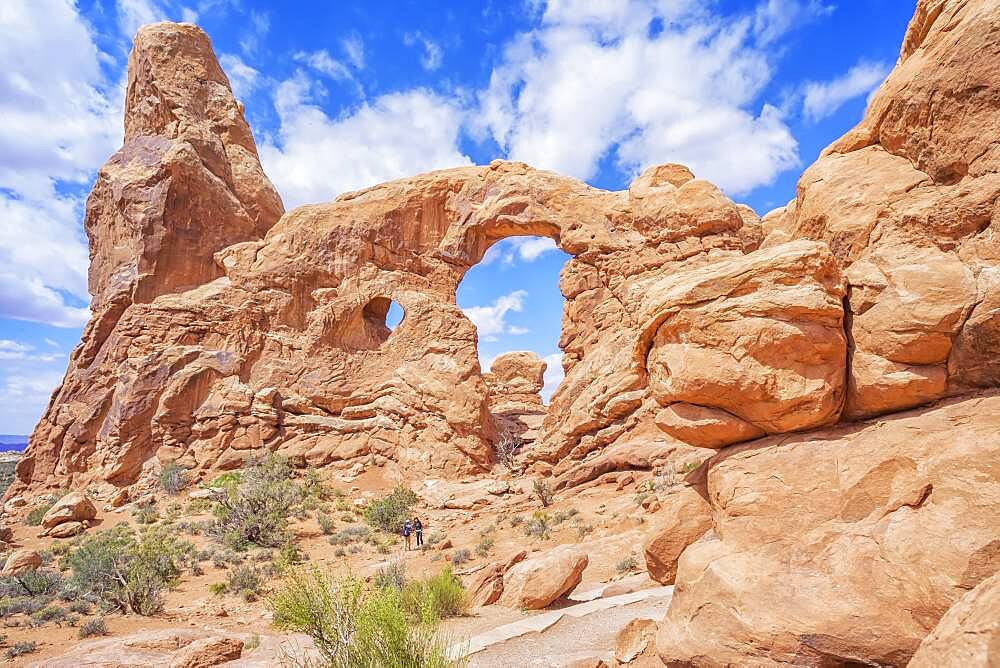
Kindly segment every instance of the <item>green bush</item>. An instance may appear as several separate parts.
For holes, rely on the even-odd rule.
[[[458,577],[454,575],[450,567],[446,566],[441,572],[425,580],[411,580],[401,587],[401,604],[414,621],[426,618],[429,611],[437,620],[464,614],[468,607],[467,593]]]
[[[551,518],[548,513],[541,511],[537,511],[532,514],[532,519],[524,524],[524,531],[527,536],[537,538],[548,539],[551,523]]]
[[[407,583],[405,572],[405,564],[402,560],[391,562],[378,570],[373,578],[373,582],[375,586],[380,588],[391,587],[401,591]]]
[[[37,644],[33,641],[24,641],[17,643],[13,646],[6,649],[5,654],[7,659],[12,660],[21,656],[33,653],[37,650]]]
[[[255,567],[244,565],[234,567],[229,573],[226,586],[228,592],[242,596],[245,600],[255,600],[259,594],[261,589],[263,580],[261,572]]]
[[[374,527],[390,533],[399,533],[417,500],[416,494],[406,486],[400,485],[395,488],[391,494],[379,500],[374,501],[368,505],[364,514],[366,522]]]
[[[446,647],[436,633],[437,620],[432,612],[415,623],[404,609],[400,591],[393,587],[365,589],[362,581],[349,576],[337,581],[315,569],[292,571],[281,590],[271,600],[275,625],[284,630],[305,633],[311,637],[327,665],[336,668],[444,668],[457,665],[446,658]]]
[[[316,518],[322,532],[327,535],[333,534],[335,530],[335,521],[330,516],[322,512],[318,512]]]
[[[632,571],[638,568],[638,559],[634,556],[629,556],[619,561],[616,566],[616,569],[619,574],[624,574]]]
[[[216,520],[211,526],[210,533],[227,545],[236,549],[244,549],[251,544],[266,547],[273,547],[285,543],[289,515],[302,498],[301,490],[291,479],[293,470],[284,459],[271,453],[259,458],[251,458],[239,476],[234,476],[227,481],[223,490],[214,494]]]
[[[494,538],[487,536],[483,536],[480,540],[476,547],[476,553],[482,557],[486,557],[492,549],[494,544]]]
[[[533,491],[536,497],[537,497],[544,507],[548,507],[552,502],[554,498],[554,493],[549,482],[544,479],[535,479],[533,483]]]
[[[132,512],[133,517],[138,524],[143,525],[148,525],[156,523],[159,519],[159,515],[155,506],[155,501],[144,501],[136,504]]]
[[[64,608],[58,605],[49,605],[31,614],[32,626],[42,626],[46,623],[53,622],[60,624],[67,619],[68,611]]]
[[[107,635],[108,631],[106,623],[103,617],[96,617],[86,621],[79,629],[78,636],[81,639],[90,638],[90,637]]]
[[[71,584],[79,592],[101,602],[111,608],[143,615],[152,615],[162,609],[162,590],[175,584],[180,572],[180,564],[194,550],[190,543],[176,539],[171,531],[161,527],[145,530],[138,538],[127,525],[119,525],[113,529],[99,533],[83,541],[78,549],[65,559],[72,572]]]
[[[163,467],[159,476],[159,482],[162,489],[171,495],[176,495],[188,485],[187,470],[183,467],[173,462],[167,464]]]

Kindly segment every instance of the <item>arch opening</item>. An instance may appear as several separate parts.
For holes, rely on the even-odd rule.
[[[542,414],[563,377],[559,342],[562,335],[562,317],[565,301],[559,289],[559,279],[562,268],[571,256],[558,248],[554,240],[545,236],[511,236],[496,242],[487,249],[481,261],[467,271],[458,286],[456,294],[457,304],[477,328],[477,350],[484,379],[491,388],[491,403],[506,403],[495,395],[510,395],[509,408],[521,403],[527,409],[534,393],[539,399],[538,408]],[[517,352],[533,353],[546,365],[541,379],[518,378],[518,374],[532,374],[533,364],[528,356],[504,366],[494,374],[493,363]]]

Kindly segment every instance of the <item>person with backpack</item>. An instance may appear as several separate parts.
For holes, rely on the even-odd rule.
[[[418,518],[414,518],[413,523],[414,530],[416,537],[416,545],[419,549],[423,544],[423,528],[421,520]]]
[[[412,526],[411,522],[408,518],[403,525],[402,534],[404,538],[407,551],[411,549],[411,540]]]

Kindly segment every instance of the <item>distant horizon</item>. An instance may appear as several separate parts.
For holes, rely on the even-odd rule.
[[[23,451],[27,446],[30,435],[8,434],[0,434],[0,452],[13,451]]]

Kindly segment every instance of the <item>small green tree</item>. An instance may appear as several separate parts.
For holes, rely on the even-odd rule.
[[[400,484],[387,496],[370,504],[365,511],[365,520],[369,525],[387,532],[396,533],[400,531],[417,500],[416,494],[406,486]]]
[[[227,545],[236,549],[244,549],[250,544],[266,547],[274,547],[287,542],[286,530],[289,516],[293,508],[302,498],[301,490],[292,480],[292,469],[284,459],[271,452],[261,457],[252,457],[239,476],[234,476],[228,480],[222,490],[213,492],[214,510],[216,520],[210,528],[210,533]]]
[[[536,497],[537,497],[544,507],[548,507],[552,502],[554,498],[554,492],[547,480],[539,478],[534,480],[533,485],[533,491]]]
[[[163,467],[159,476],[159,482],[162,489],[171,495],[175,495],[187,486],[187,470],[183,467],[171,461]]]

